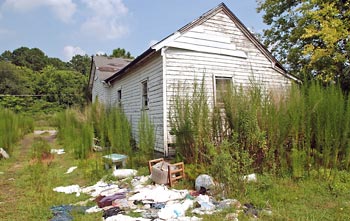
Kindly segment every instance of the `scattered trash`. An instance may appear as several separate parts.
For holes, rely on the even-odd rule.
[[[234,221],[238,221],[238,213],[230,213],[225,216],[225,220]]]
[[[80,189],[79,185],[71,185],[69,186],[62,186],[54,188],[53,190],[57,192],[62,192],[68,194],[76,193],[76,196],[80,196],[81,188]]]
[[[72,166],[74,167],[70,167],[67,171],[66,174],[72,173],[76,168],[77,170],[77,166]]]
[[[51,207],[51,210],[54,216],[50,221],[70,221],[74,219],[70,213],[73,211],[78,212],[85,213],[87,207],[85,206],[79,206],[65,205],[61,205],[59,206],[55,206]]]
[[[105,218],[105,219],[109,217],[117,215],[122,213],[125,212],[118,207],[113,207],[111,208],[110,208],[104,211],[103,214],[103,218]]]
[[[256,218],[258,217],[258,211],[253,204],[249,203],[245,203],[243,207],[243,210],[245,214],[253,217]]]
[[[177,200],[184,199],[187,193],[189,192],[186,190],[177,190],[173,189],[169,190],[166,186],[155,184],[157,185],[149,185],[145,187],[136,190],[139,192],[135,194],[128,199],[133,201],[137,200],[140,200],[144,202],[165,202]]]
[[[108,196],[103,196],[101,195],[96,198],[96,201],[99,207],[102,208],[107,206],[111,206],[113,201],[117,199],[121,199],[126,198],[126,193],[124,192],[119,192],[121,193],[116,193],[112,195]]]
[[[60,155],[65,153],[64,149],[51,149],[50,153],[52,154],[56,154]]]
[[[151,203],[150,206],[151,208],[160,209],[164,208],[166,204],[164,203]]]
[[[202,188],[202,192],[204,187],[205,190],[208,190],[212,188],[215,185],[213,180],[212,177],[206,174],[202,174],[197,177],[195,181],[195,190],[199,192]]]
[[[257,182],[257,178],[255,173],[251,174],[248,175],[244,176],[243,175],[243,180],[247,181],[248,182]]]
[[[136,176],[137,172],[136,170],[130,169],[117,169],[113,171],[113,176],[117,177],[118,178],[124,178]]]
[[[239,201],[235,199],[226,199],[218,203],[217,208],[218,209],[224,209],[228,208],[233,207],[237,209],[240,209],[241,207],[241,205]]]
[[[92,198],[83,202],[79,202],[79,206],[95,200],[97,206],[86,208],[84,212],[87,213],[103,212],[103,221],[146,221],[150,220],[157,221],[198,221],[203,219],[194,216],[186,216],[186,211],[192,208],[192,214],[212,214],[227,208],[233,207],[240,210],[241,205],[236,199],[227,199],[220,201],[214,201],[216,200],[205,193],[214,185],[213,179],[209,175],[203,174],[196,179],[198,191],[179,190],[171,189],[164,185],[154,184],[156,185],[147,185],[151,176],[135,176],[137,171],[124,169],[119,169],[114,171],[119,176],[120,174],[120,180],[109,183],[102,180],[97,182],[94,186],[82,187],[75,185],[54,188],[54,191],[68,193],[75,193],[78,197],[80,193],[89,194]],[[258,210],[248,204],[244,206],[246,214],[252,214],[255,218]],[[225,219],[230,220],[237,221],[237,214],[232,214]],[[131,211],[135,214],[141,216],[136,218],[127,215]],[[128,175],[133,176],[133,180],[121,178]],[[193,208],[196,204],[199,208]]]
[[[87,213],[94,213],[98,212],[103,211],[103,209],[98,207],[99,206],[95,206],[90,208],[84,211]]]
[[[160,219],[168,220],[171,219],[185,216],[185,212],[191,207],[193,206],[193,200],[186,199],[183,203],[180,203],[168,204],[158,212],[158,215]]]
[[[165,161],[164,162],[164,158],[157,158],[159,159],[150,160],[148,163],[148,167],[151,175],[151,179],[157,184],[169,184],[170,188],[172,186],[174,182],[180,179],[184,178],[184,163],[182,162],[171,164]]]
[[[147,219],[138,217],[136,218],[121,214],[117,214],[119,215],[109,217],[104,221],[151,221],[151,219]]]
[[[70,221],[74,219],[70,213],[72,209],[73,208],[69,205],[63,205],[61,206],[57,206],[51,207],[51,210],[54,216],[50,221]]]
[[[87,194],[88,194],[93,197],[98,197],[96,196],[102,195],[107,196],[105,195],[110,195],[119,191],[120,191],[120,188],[115,184],[109,184],[103,181],[98,181],[95,185],[82,188],[81,187],[81,192]]]
[[[259,212],[262,214],[270,216],[272,215],[272,211],[269,209],[263,209]]]
[[[57,133],[57,131],[55,130],[34,130],[34,135],[41,135],[45,133],[49,133],[51,135],[56,135]]]
[[[193,213],[202,215],[207,214],[212,214],[216,208],[215,206],[210,199],[208,195],[199,195],[196,199],[198,203],[201,207],[193,209],[192,212]]]
[[[0,148],[0,158],[10,159],[9,158],[9,154],[2,148]]]
[[[168,173],[168,168],[171,164],[163,160],[153,165],[151,171],[151,178],[155,183],[160,184],[166,184],[169,182]]]

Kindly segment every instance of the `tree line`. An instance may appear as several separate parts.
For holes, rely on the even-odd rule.
[[[335,82],[341,85],[343,91],[350,92],[350,2],[345,0],[334,1],[332,0],[315,0],[311,1],[295,0],[262,0],[258,2],[258,12],[263,12],[263,21],[270,27],[265,30],[263,35],[264,43],[272,52],[274,56],[280,60],[290,73],[308,80],[315,79],[321,82],[326,86]]]
[[[71,106],[83,106],[87,101],[88,96],[87,91],[87,83],[90,71],[91,59],[89,55],[74,55],[70,61],[65,62],[57,58],[48,57],[43,51],[38,48],[21,47],[12,51],[6,50],[0,56],[0,106],[11,109],[17,112],[55,112]],[[118,48],[113,50],[111,55],[104,54],[104,56],[132,58],[131,54],[124,49]]]

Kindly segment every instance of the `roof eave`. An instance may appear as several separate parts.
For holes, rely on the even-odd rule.
[[[105,79],[104,82],[108,84],[112,83],[112,82],[125,73],[129,70],[134,66],[142,61],[146,59],[150,56],[154,54],[156,51],[155,49],[151,48],[149,48],[139,56],[137,57],[131,62],[123,68],[114,74],[110,77]]]

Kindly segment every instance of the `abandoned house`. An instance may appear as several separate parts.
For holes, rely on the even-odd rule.
[[[106,105],[113,106],[121,105],[132,126],[132,131],[135,137],[137,134],[138,122],[141,117],[142,111],[146,111],[155,126],[156,138],[155,150],[168,155],[171,151],[171,144],[173,139],[169,133],[170,129],[168,114],[179,84],[184,84],[189,92],[196,79],[204,80],[209,105],[215,105],[218,98],[220,85],[228,83],[245,87],[249,87],[252,78],[268,90],[286,90],[296,78],[288,74],[282,66],[235,15],[222,3],[152,46],[133,61],[95,56],[92,61],[92,70],[90,74],[89,87],[91,91],[93,102],[97,99]]]

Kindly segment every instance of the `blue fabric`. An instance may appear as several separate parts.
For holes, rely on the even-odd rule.
[[[55,206],[51,207],[51,210],[54,216],[50,221],[70,221],[74,219],[70,213],[72,211],[77,211],[85,213],[85,210],[89,208],[90,207],[80,206],[65,205],[61,205],[59,206]]]

